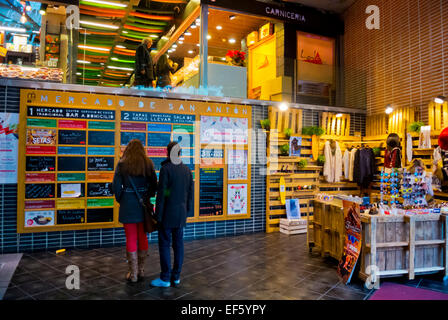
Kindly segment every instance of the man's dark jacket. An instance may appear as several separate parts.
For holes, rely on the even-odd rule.
[[[162,162],[162,167],[160,171],[156,203],[156,218],[162,227],[167,228],[179,228],[185,226],[188,214],[193,212],[194,204],[194,184],[192,174],[188,166],[182,163],[175,165],[168,159]]]
[[[141,44],[136,48],[135,59],[135,79],[137,84],[146,85],[150,86],[152,81],[155,80],[155,72],[152,58],[149,50],[145,44]],[[145,70],[145,74],[140,73],[143,70]]]

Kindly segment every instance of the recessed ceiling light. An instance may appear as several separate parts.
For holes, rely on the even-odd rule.
[[[192,24],[191,27],[193,29],[195,29],[197,26],[194,24]]]
[[[217,31],[218,30],[222,30],[222,26],[221,25],[217,25],[219,26],[216,26]]]
[[[341,113],[340,113],[336,114],[337,119],[338,118],[340,118],[344,115]]]
[[[117,29],[120,27],[116,25],[105,24],[92,22],[90,21],[80,21],[81,24],[86,25],[101,27],[106,28],[113,29]]]
[[[189,50],[188,52],[189,54],[193,54],[194,53],[193,50]]]
[[[196,44],[197,47],[201,47],[200,46],[199,42],[198,44]]]
[[[33,8],[29,5],[26,6],[26,11],[31,11],[32,9]]]
[[[46,11],[41,9],[40,11],[39,9],[39,14],[41,15],[45,15],[46,13]]]
[[[77,60],[77,63],[84,64],[89,64],[92,62],[88,61],[82,60]]]
[[[446,97],[444,96],[439,96],[435,98],[434,101],[439,104],[443,104],[446,99]]]
[[[229,38],[229,43],[233,44],[237,41],[235,39],[231,38],[230,40]]]
[[[191,36],[192,35],[191,32],[185,32],[186,37],[187,36]]]
[[[231,20],[233,20],[237,17],[234,15],[230,15],[229,18]]]
[[[177,44],[173,44],[172,47],[173,48],[177,48]]]
[[[212,38],[211,35],[207,35],[207,39],[210,40]]]
[[[79,72],[77,72],[76,75],[81,75],[81,73]]]
[[[183,41],[179,40],[178,42],[179,44],[183,44]]]
[[[119,48],[126,49],[126,47],[122,45],[116,45],[116,48]]]
[[[84,2],[87,2],[101,4],[111,6],[120,7],[124,8],[127,7],[127,4],[119,3],[115,2],[111,2],[99,0],[84,0]]]

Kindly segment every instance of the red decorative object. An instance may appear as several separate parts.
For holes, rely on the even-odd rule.
[[[226,55],[226,60],[229,64],[237,66],[244,66],[245,58],[246,53],[241,51],[235,50],[229,50]]]

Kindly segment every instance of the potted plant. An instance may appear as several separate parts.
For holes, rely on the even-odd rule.
[[[235,50],[228,50],[227,54],[226,55],[226,60],[229,65],[238,66],[244,66],[245,64],[245,57],[246,53],[241,51]]]
[[[379,147],[373,147],[372,150],[373,152],[375,157],[379,157],[381,154],[381,148]]]
[[[420,133],[420,131],[421,127],[425,125],[423,122],[416,121],[418,122],[414,122],[409,125],[409,132],[413,132]]]
[[[267,130],[269,131],[270,129],[270,120],[268,119],[263,119],[265,120],[260,120],[260,122],[262,129]]]
[[[280,155],[285,156],[289,156],[289,144],[284,144],[280,146]]]
[[[285,136],[288,140],[291,136],[292,134],[292,129],[290,128],[285,128],[284,131]]]
[[[318,166],[322,166],[324,165],[326,160],[324,155],[319,155],[317,159],[317,162]]]
[[[299,160],[297,164],[299,169],[303,169],[304,168],[308,165],[308,161],[306,159],[302,159],[300,160]]]
[[[312,148],[313,160],[317,161],[318,156],[319,142],[319,137],[325,133],[325,129],[319,126],[312,126],[308,127],[304,127],[302,130],[302,135],[308,135],[312,137]]]

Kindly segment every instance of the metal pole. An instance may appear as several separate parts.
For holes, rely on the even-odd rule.
[[[200,13],[201,18],[200,29],[200,55],[201,59],[200,68],[200,78],[199,85],[204,88],[208,88],[208,41],[207,37],[208,33],[208,5],[204,4],[201,4],[201,15]]]

